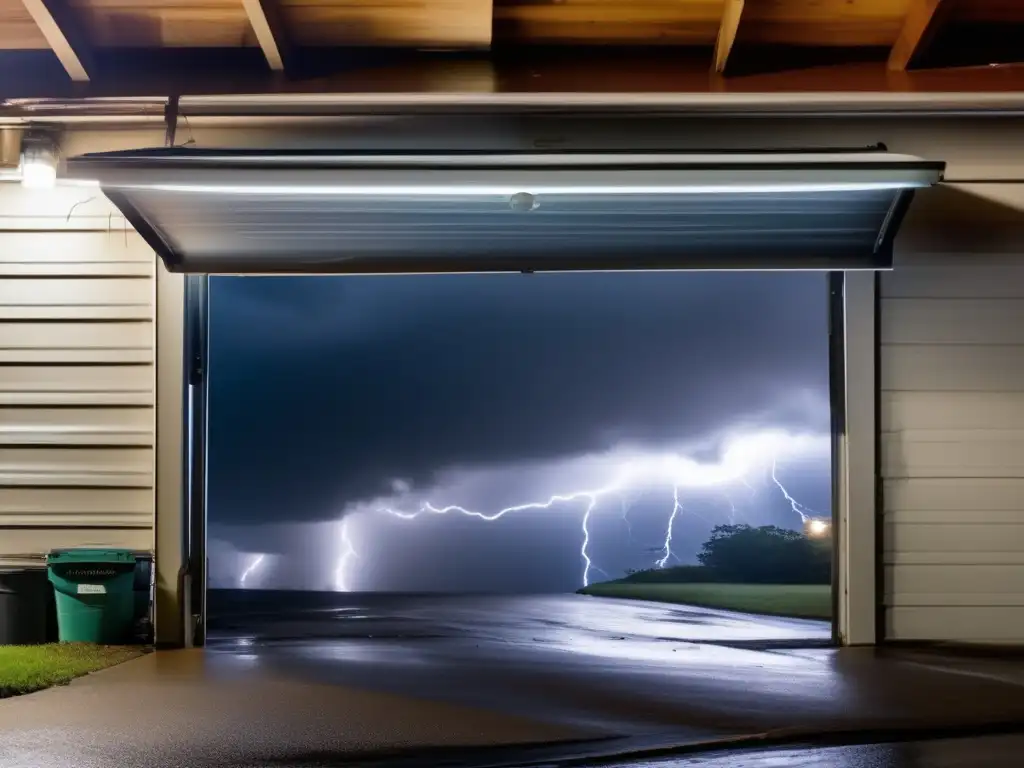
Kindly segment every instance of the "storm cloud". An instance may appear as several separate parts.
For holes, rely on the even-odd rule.
[[[210,515],[221,526],[338,520],[343,511],[368,500],[394,494],[396,479],[413,491],[431,489],[453,471],[474,472],[554,461],[629,445],[650,448],[691,445],[694,453],[715,454],[717,438],[736,428],[778,427],[824,433],[828,430],[825,277],[814,273],[640,273],[636,274],[489,275],[318,278],[213,278],[211,293]]]

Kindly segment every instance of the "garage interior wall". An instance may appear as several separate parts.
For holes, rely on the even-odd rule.
[[[155,301],[155,255],[109,203],[93,189],[26,190],[16,183],[0,183],[0,563],[35,561],[53,547],[105,545],[149,551],[154,547]]]
[[[1024,183],[951,185],[921,194],[896,243],[896,269],[879,277],[881,459],[883,522],[884,595],[888,639],[1024,642]]]

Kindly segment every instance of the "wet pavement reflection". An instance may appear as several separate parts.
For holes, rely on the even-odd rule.
[[[233,657],[256,655],[261,665],[281,673],[319,681],[485,708],[568,726],[632,735],[682,728],[704,733],[744,733],[762,729],[907,722],[920,718],[958,719],[963,714],[956,698],[982,681],[957,680],[921,667],[880,660],[872,652],[838,651],[828,646],[831,631],[827,623],[746,615],[704,608],[567,595],[516,596],[390,595],[331,596],[302,612],[293,600],[280,616],[269,610],[274,595],[230,597],[211,626],[210,649],[231,665]],[[1024,716],[1024,697],[1014,709]],[[1004,692],[999,702],[1014,698]]]
[[[733,751],[651,761],[631,762],[628,768],[1017,768],[1024,763],[1024,734],[927,740],[834,747],[812,747]]]

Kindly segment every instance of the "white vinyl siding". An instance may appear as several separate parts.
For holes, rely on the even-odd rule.
[[[79,190],[26,192],[16,185],[0,185],[0,563],[38,558],[54,547],[89,545],[124,546],[143,551],[153,549],[155,413],[154,254],[105,200]]]
[[[915,229],[930,225],[933,233],[916,240],[913,231],[898,240],[896,270],[880,276],[880,466],[883,483],[882,529],[886,634],[888,639],[1005,642],[1024,642],[1024,223],[1012,237],[1013,228],[989,228],[982,208],[973,237],[967,231],[943,244],[933,231],[942,224],[927,217],[927,203]],[[999,202],[990,200],[992,218],[1006,223],[1008,213],[1024,219],[1024,185],[1000,185]]]

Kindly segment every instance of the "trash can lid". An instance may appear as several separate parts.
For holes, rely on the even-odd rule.
[[[136,559],[134,550],[121,548],[84,547],[80,548],[53,549],[47,554],[47,562],[52,564],[56,562],[69,563],[73,562],[134,563]]]

